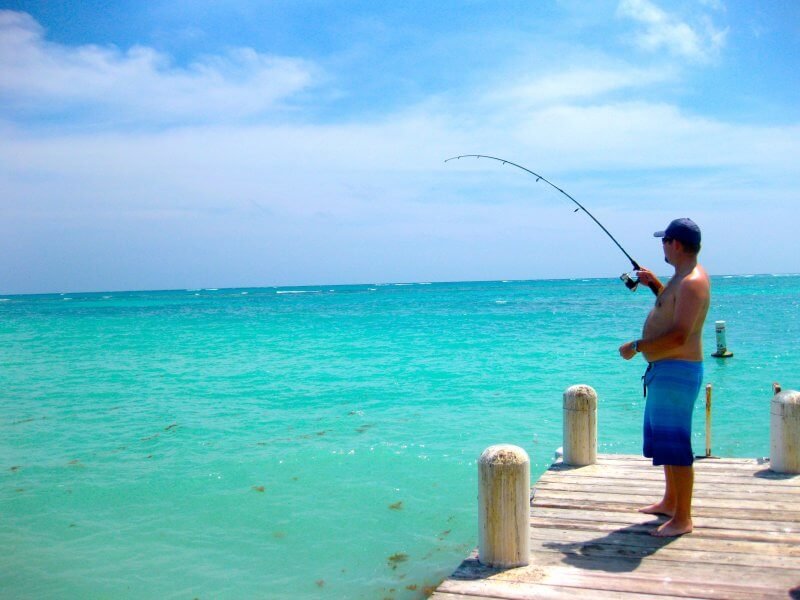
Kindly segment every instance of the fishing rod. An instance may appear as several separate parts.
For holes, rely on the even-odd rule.
[[[543,181],[562,194],[579,207],[574,212],[581,210],[591,218],[606,234],[622,252],[631,263],[634,270],[639,272],[642,268],[630,255],[598,219],[578,201],[565,191],[541,175],[523,166],[508,160],[488,155],[472,154],[466,154],[448,158],[444,162],[461,159],[466,157],[485,158],[493,160],[516,167],[536,177],[536,181]],[[624,273],[620,278],[630,290],[635,291],[638,285],[639,281],[628,273]],[[654,286],[649,286],[655,292],[657,291]]]

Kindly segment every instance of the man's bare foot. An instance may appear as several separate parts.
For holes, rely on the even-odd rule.
[[[691,519],[685,522],[679,523],[673,518],[652,531],[651,534],[656,537],[673,537],[682,535],[691,532],[693,528],[693,525]]]
[[[638,512],[649,514],[663,515],[671,517],[674,516],[674,509],[668,506],[662,501],[657,503],[644,507],[638,509]]]

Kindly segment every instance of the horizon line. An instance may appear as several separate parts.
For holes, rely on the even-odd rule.
[[[0,297],[5,298],[24,296],[54,296],[72,294],[87,295],[91,294],[130,293],[149,293],[215,291],[269,289],[304,288],[405,285],[429,285],[471,283],[514,283],[544,281],[554,281],[615,280],[619,277],[603,277],[577,276],[575,277],[550,277],[523,279],[484,279],[462,280],[418,281],[395,281],[371,282],[296,284],[252,285],[225,287],[159,288],[119,289],[98,290],[33,292],[0,293]],[[710,275],[712,279],[719,278],[746,277],[783,277],[800,276],[800,273],[730,273]]]

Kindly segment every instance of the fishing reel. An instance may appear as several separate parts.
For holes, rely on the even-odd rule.
[[[623,273],[620,278],[628,289],[634,292],[637,290],[639,283],[639,279],[636,277],[635,272],[631,272],[627,273]]]

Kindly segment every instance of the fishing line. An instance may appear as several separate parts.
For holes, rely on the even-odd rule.
[[[593,220],[624,254],[631,263],[634,270],[641,270],[641,266],[636,262],[607,229],[595,216],[573,197],[565,191],[541,175],[523,166],[508,160],[488,155],[472,154],[466,154],[448,158],[443,162],[460,159],[465,157],[484,158],[493,160],[516,167],[536,177],[536,181],[543,181],[562,194],[579,207],[574,212],[581,210]],[[625,272],[620,278],[628,288],[635,291],[639,281]]]

